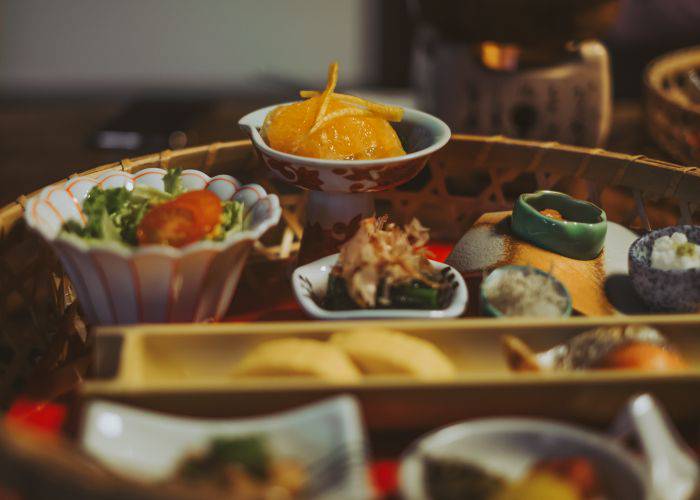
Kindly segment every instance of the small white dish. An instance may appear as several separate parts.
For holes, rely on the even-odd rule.
[[[335,499],[371,499],[372,490],[368,480],[366,438],[357,401],[347,394],[293,410],[268,416],[233,420],[209,420],[169,416],[106,401],[95,400],[89,403],[86,408],[80,442],[84,450],[114,472],[127,478],[147,482],[157,482],[171,478],[180,460],[190,452],[204,450],[213,438],[258,435],[266,437],[272,454],[295,460],[310,471],[318,469],[318,464],[330,456],[335,466],[331,480],[326,473],[323,484],[314,483],[314,475],[310,474],[310,488],[315,491],[314,498]]]
[[[339,254],[337,253],[299,267],[292,274],[292,286],[295,297],[302,308],[309,316],[319,319],[337,320],[342,319],[368,319],[389,318],[394,319],[413,318],[422,319],[453,318],[462,315],[468,303],[468,291],[463,278],[455,269],[446,264],[431,260],[433,267],[438,270],[449,268],[457,285],[451,303],[447,308],[434,310],[406,309],[362,309],[335,311],[324,309],[312,298],[325,296],[329,274],[339,258]]]
[[[651,500],[653,496],[642,466],[629,452],[610,439],[572,426],[551,421],[520,418],[492,418],[458,423],[433,432],[421,438],[409,448],[402,458],[399,471],[399,486],[402,498],[409,500],[426,500],[430,498],[425,488],[424,461],[426,457],[462,461],[476,466],[510,481],[521,479],[539,460],[553,457],[584,456],[593,462],[609,497],[619,500]]]

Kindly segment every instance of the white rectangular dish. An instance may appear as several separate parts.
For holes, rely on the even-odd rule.
[[[175,417],[139,409],[106,401],[92,401],[86,407],[80,442],[85,451],[117,474],[145,482],[161,482],[172,476],[180,462],[188,453],[203,450],[212,439],[254,436],[263,436],[268,443],[270,455],[295,460],[309,473],[308,494],[314,498],[333,499],[370,498],[371,491],[366,470],[367,447],[358,403],[350,396],[339,396],[317,404],[279,414],[256,418],[229,420],[209,420]]]

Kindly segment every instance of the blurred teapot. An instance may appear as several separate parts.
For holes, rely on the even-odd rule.
[[[420,106],[445,120],[453,131],[489,135],[501,134],[525,139],[550,140],[591,147],[601,145],[608,136],[611,118],[611,87],[608,52],[601,43],[591,38],[604,33],[614,21],[618,8],[618,0],[533,0],[526,2],[511,0],[429,2],[417,0],[409,4],[417,28],[413,56],[413,78]]]

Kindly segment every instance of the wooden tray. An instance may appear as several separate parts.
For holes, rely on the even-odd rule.
[[[488,415],[534,415],[607,425],[629,397],[641,391],[652,391],[676,419],[683,420],[700,418],[700,399],[688,397],[700,389],[700,319],[695,315],[678,315],[673,317],[645,316],[640,317],[574,318],[567,321],[475,320],[278,323],[116,327],[100,329],[96,335],[95,372],[81,387],[85,398],[107,398],[173,413],[204,416],[248,416],[285,409],[338,393],[352,393],[360,399],[370,429],[401,429],[432,428],[462,419]],[[366,326],[395,328],[434,342],[454,361],[460,373],[453,381],[428,382],[400,376],[367,377],[360,383],[345,385],[332,384],[305,377],[240,379],[229,374],[237,361],[253,346],[265,340],[289,336],[323,339],[333,332],[361,328]],[[691,369],[673,373],[606,371],[567,372],[543,374],[509,372],[501,352],[501,337],[504,332],[515,334],[539,350],[552,346],[579,332],[598,325],[651,324],[662,330],[690,362]]]
[[[454,242],[482,213],[510,209],[515,197],[524,192],[540,189],[556,189],[596,202],[606,210],[609,220],[641,230],[683,223],[697,223],[700,219],[700,170],[647,158],[566,145],[493,137],[455,135],[447,146],[433,157],[427,167],[413,180],[397,189],[376,194],[378,213],[389,213],[397,222],[407,222],[415,215],[431,230],[432,237]],[[75,371],[69,365],[90,351],[89,325],[84,324],[70,283],[52,252],[25,225],[22,218],[26,196],[0,209],[0,368],[4,376],[0,380],[0,405],[7,404],[28,378],[50,380],[57,370]],[[150,167],[172,167],[196,168],[213,175],[228,173],[245,182],[259,182],[270,192],[278,192],[284,209],[282,222],[256,248],[241,280],[258,294],[247,299],[266,302],[268,290],[284,283],[301,235],[305,194],[271,182],[259,162],[249,141],[235,141],[147,155],[97,167],[80,175],[99,173],[112,169],[134,172]]]

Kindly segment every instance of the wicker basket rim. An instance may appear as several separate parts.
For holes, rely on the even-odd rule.
[[[678,72],[684,69],[690,69],[690,65],[694,60],[694,64],[700,65],[700,45],[697,45],[677,50],[658,56],[650,61],[647,65],[644,72],[643,79],[644,84],[648,92],[661,99],[670,106],[676,107],[686,112],[691,113],[700,117],[700,104],[680,100],[664,91],[661,81],[663,77],[668,75],[671,71]]]
[[[241,140],[215,143],[172,151],[166,150],[133,158],[127,158],[120,161],[104,164],[82,172],[72,174],[67,178],[61,179],[28,194],[19,196],[16,201],[11,202],[0,209],[0,236],[7,233],[12,226],[22,215],[27,199],[38,194],[48,186],[58,186],[75,177],[89,175],[115,168],[131,172],[154,166],[165,167],[172,160],[201,156],[203,164],[198,167],[206,169],[222,160],[220,152],[244,150],[250,154],[253,148],[251,140]],[[651,158],[645,156],[614,152],[599,148],[590,148],[559,143],[555,141],[545,142],[511,138],[499,135],[487,136],[460,134],[453,134],[449,142],[470,142],[485,145],[493,145],[498,144],[518,148],[535,149],[543,153],[550,151],[574,154],[581,157],[582,162],[595,158],[607,159],[619,162],[626,168],[633,165],[639,165],[665,172],[674,177],[672,185],[681,186],[680,177],[691,176],[700,181],[700,169]],[[657,187],[658,178],[654,178],[641,188],[654,191]]]

